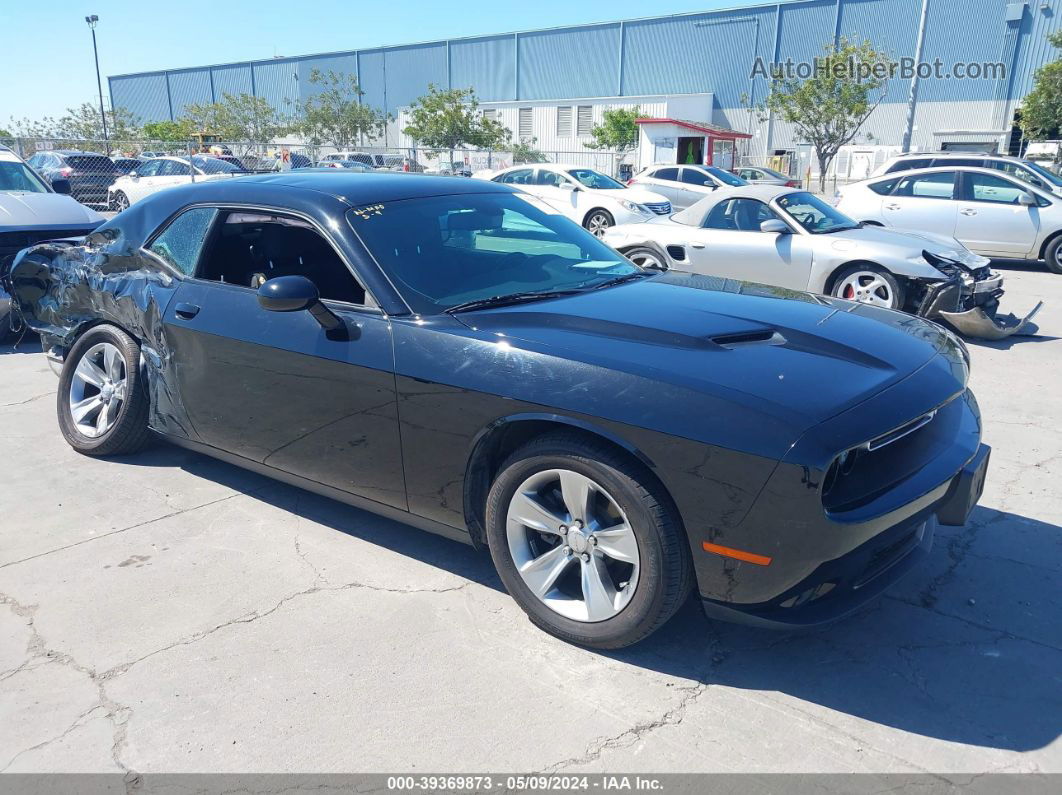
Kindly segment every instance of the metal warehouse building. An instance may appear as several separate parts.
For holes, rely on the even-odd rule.
[[[950,72],[956,63],[1003,64],[990,78],[891,80],[887,95],[864,128],[859,141],[868,151],[899,146],[909,125],[912,149],[1009,147],[1015,106],[1031,87],[1033,72],[1056,54],[1045,38],[1059,26],[1062,0],[791,0],[767,5],[349,51],[109,77],[111,102],[145,121],[178,118],[187,104],[220,100],[224,94],[257,94],[288,115],[316,89],[308,80],[313,69],[355,74],[365,92],[363,101],[399,116],[380,145],[406,146],[400,113],[432,83],[447,87],[473,87],[487,112],[495,114],[518,137],[537,137],[539,149],[578,151],[605,108],[637,105],[647,116],[739,131],[737,147],[749,156],[764,157],[800,149],[789,128],[772,118],[761,119],[743,106],[743,96],[754,104],[763,100],[768,81],[752,74],[757,57],[764,63],[809,62],[838,35],[866,39],[894,57],[941,63]],[[914,115],[907,121],[912,82],[916,82]]]

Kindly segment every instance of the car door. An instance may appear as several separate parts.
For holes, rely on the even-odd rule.
[[[689,193],[679,182],[679,166],[666,166],[654,170],[647,175],[650,179],[644,185],[647,189],[664,196],[671,202],[674,208],[686,208],[691,203]]]
[[[531,192],[540,197],[544,201],[576,222],[581,223],[585,214],[584,205],[588,189],[578,185],[566,175],[550,169],[538,168],[535,173]]]
[[[693,272],[802,290],[807,288],[812,264],[812,248],[805,235],[796,233],[784,234],[761,231],[760,224],[766,220],[782,220],[769,206],[757,200],[746,198],[732,198],[718,202],[706,218],[703,227],[690,230],[687,252]]]
[[[943,171],[909,175],[898,179],[889,195],[883,196],[881,204],[881,218],[889,227],[935,233],[948,236],[954,235],[958,208],[955,200],[956,171]]]
[[[391,325],[358,283],[349,264],[319,225],[302,216],[256,208],[194,208],[181,215],[148,247],[155,250],[170,232],[181,246],[189,235],[177,225],[190,213],[215,212],[210,232],[194,235],[196,241],[208,240],[196,260],[194,278],[184,280],[164,312],[164,332],[170,346],[170,389],[180,396],[193,433],[207,445],[278,470],[393,507],[406,508],[396,404]],[[316,284],[325,305],[343,322],[342,333],[327,332],[308,311],[269,312],[260,305],[254,285],[278,275],[304,275]]]
[[[166,161],[158,159],[153,159],[145,162],[135,170],[136,176],[129,175],[121,179],[121,183],[114,187],[125,193],[130,202],[134,202],[144,197],[156,189],[155,185],[161,165]]]
[[[987,256],[1024,257],[1033,249],[1040,225],[1039,207],[1022,205],[1018,201],[1023,194],[1033,195],[1022,182],[1004,176],[971,171],[962,173],[961,199],[957,202],[956,238],[973,251]]]
[[[713,177],[699,168],[683,167],[680,174],[680,182],[685,193],[683,206],[689,206],[709,195],[719,188],[719,185]]]

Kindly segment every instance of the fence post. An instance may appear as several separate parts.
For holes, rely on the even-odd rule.
[[[192,143],[188,142],[186,145],[186,150],[188,158],[189,170],[190,179],[193,184],[195,183],[195,174],[194,167],[192,163]]]

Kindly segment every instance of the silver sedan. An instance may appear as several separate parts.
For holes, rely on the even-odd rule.
[[[953,317],[973,312],[977,322],[994,319],[1002,289],[1002,277],[989,268],[989,259],[971,253],[952,238],[937,235],[905,233],[861,225],[811,193],[798,189],[764,185],[750,185],[719,190],[680,213],[642,223],[617,225],[605,232],[604,241],[643,267],[680,270],[824,294],[894,309],[904,309],[929,317],[942,317],[961,330],[973,326]]]

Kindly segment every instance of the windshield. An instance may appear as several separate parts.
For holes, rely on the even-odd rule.
[[[748,184],[746,181],[729,172],[719,168],[711,166],[705,166],[703,169],[722,182],[727,185],[734,186],[740,186]]]
[[[769,176],[779,179],[788,180],[789,177],[773,169],[767,167],[761,166],[757,166],[757,169],[763,172]]]
[[[488,193],[445,195],[387,202],[348,212],[349,223],[415,313],[426,315],[442,313],[453,307],[473,301],[516,294],[590,289],[616,278],[642,271],[578,225],[529,194]]]
[[[192,158],[193,165],[204,174],[209,174],[230,173],[240,171],[240,168],[233,164],[217,158],[194,155]]]
[[[1062,187],[1062,178],[1039,165],[1031,161],[1021,160],[1022,164],[1034,172],[1035,174],[1053,185]]]
[[[829,233],[846,229],[858,228],[858,223],[828,204],[818,197],[808,192],[796,192],[784,195],[777,200],[777,204],[808,232],[815,234]]]
[[[23,192],[46,193],[50,192],[48,188],[40,178],[24,163],[16,161],[0,161],[0,191],[7,192]]]
[[[585,187],[593,189],[625,189],[626,186],[612,178],[591,169],[570,169],[567,173],[573,177]]]

